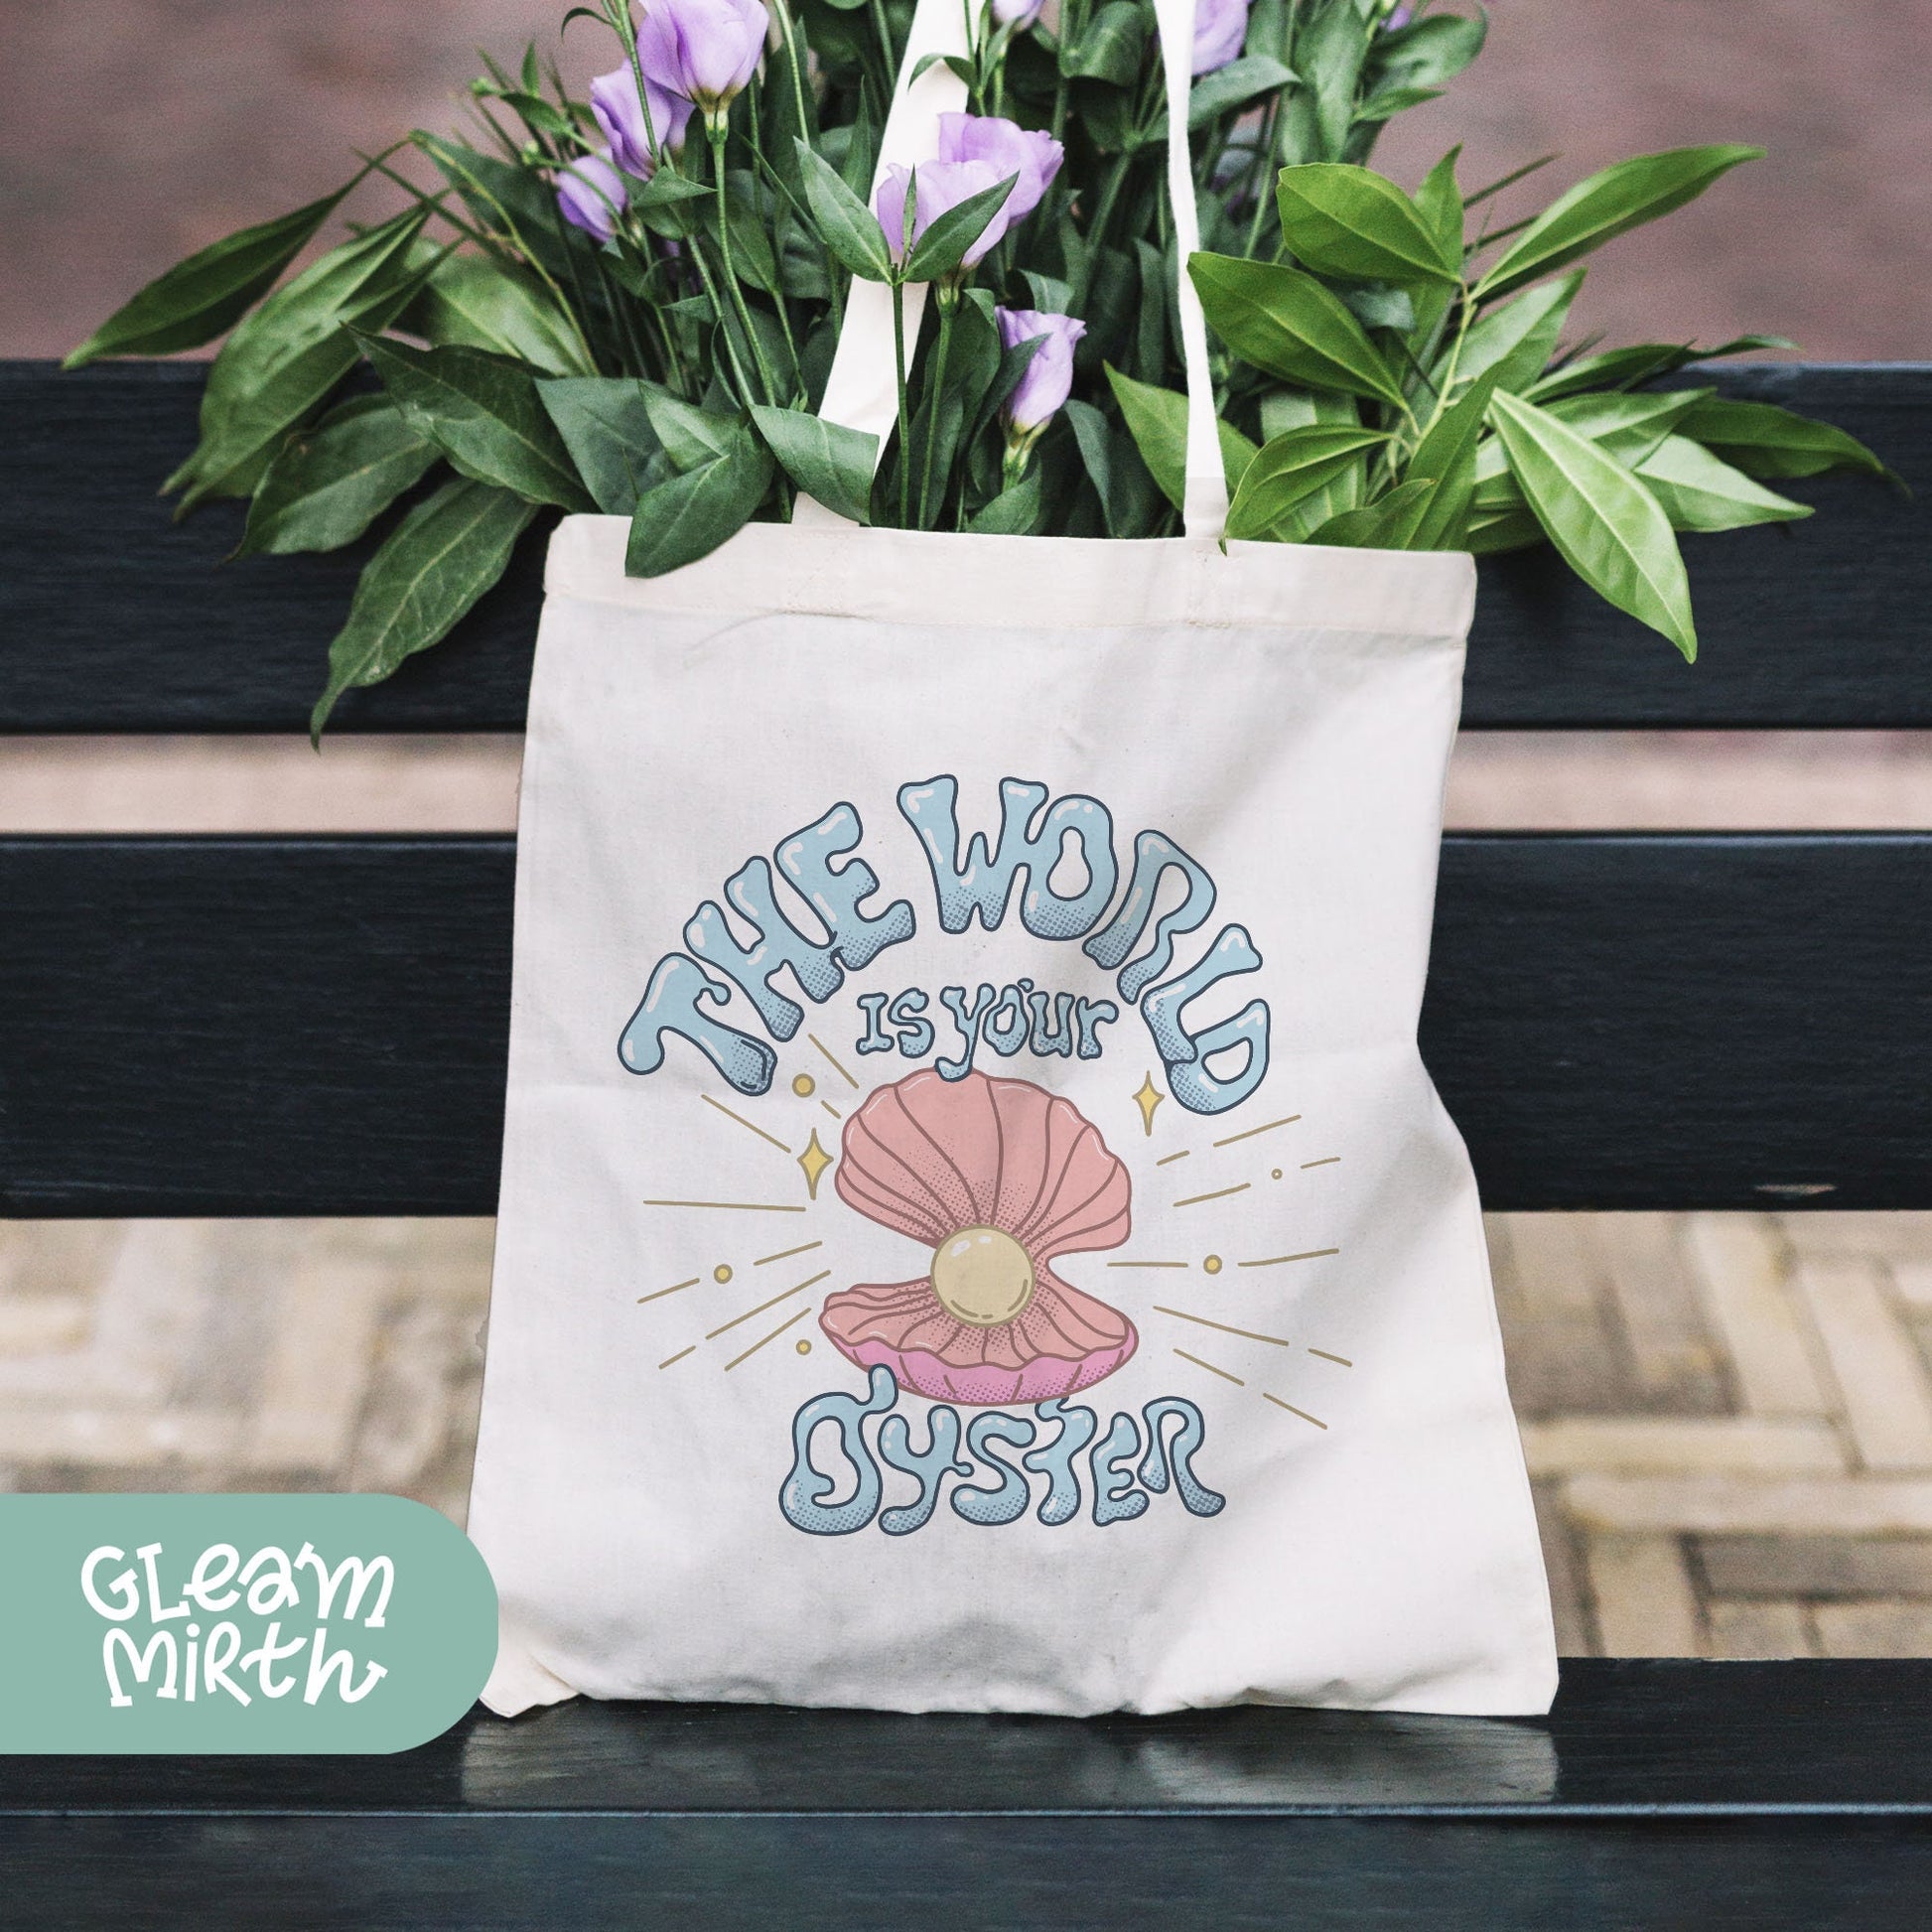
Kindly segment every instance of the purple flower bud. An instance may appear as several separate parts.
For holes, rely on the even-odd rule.
[[[628,64],[593,79],[590,86],[590,102],[599,127],[607,138],[615,164],[634,178],[648,180],[654,171],[652,136],[659,149],[675,153],[682,149],[693,106],[690,100],[664,90],[646,73],[645,90],[650,125],[647,133],[634,72]]]
[[[984,160],[930,161],[913,170],[897,164],[890,165],[876,192],[875,208],[895,263],[903,261],[907,251],[904,230],[907,185],[916,177],[911,242],[916,243],[937,217],[977,194],[1000,185],[1007,175]],[[965,253],[961,266],[975,266],[1006,232],[1008,221],[1004,206]]]
[[[1010,119],[948,112],[939,117],[938,158],[941,163],[983,161],[993,166],[995,182],[1016,175],[1016,183],[1002,210],[1007,228],[1019,222],[1038,206],[1046,189],[1058,173],[1063,157],[1063,146],[1045,131],[1024,129]]]
[[[1413,7],[1405,4],[1396,6],[1383,24],[1383,31],[1396,32],[1409,25],[1414,17]]]
[[[694,104],[712,125],[721,125],[724,111],[752,77],[762,55],[770,19],[760,0],[650,0],[637,32],[637,57],[647,82]]]
[[[609,149],[599,153],[578,158],[557,177],[556,190],[560,208],[566,219],[602,243],[609,242],[616,231],[619,215],[626,205],[627,194],[622,177],[611,163]]]
[[[996,24],[1018,30],[1032,24],[1042,10],[1043,0],[992,0],[992,13]]]
[[[1029,444],[1067,401],[1072,386],[1074,347],[1087,332],[1085,322],[1063,315],[1000,308],[994,312],[1002,343],[1009,350],[1034,340],[1039,341],[1004,410],[1014,441]]]
[[[1197,0],[1193,44],[1192,72],[1196,77],[1227,66],[1241,54],[1247,29],[1249,0]]]

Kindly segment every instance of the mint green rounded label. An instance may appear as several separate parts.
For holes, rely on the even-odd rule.
[[[0,1753],[390,1753],[438,1736],[470,1709],[492,1667],[496,1646],[496,1593],[482,1557],[464,1534],[427,1506],[387,1495],[0,1495]]]

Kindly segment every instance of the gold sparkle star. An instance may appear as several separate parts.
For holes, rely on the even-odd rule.
[[[798,1158],[798,1164],[806,1177],[810,1198],[815,1201],[819,1183],[826,1171],[835,1165],[835,1159],[824,1150],[814,1129],[811,1133],[806,1150]]]
[[[1159,1106],[1168,1096],[1156,1087],[1150,1071],[1144,1078],[1143,1086],[1133,1097],[1142,1114],[1146,1135],[1151,1138],[1155,1112]]]

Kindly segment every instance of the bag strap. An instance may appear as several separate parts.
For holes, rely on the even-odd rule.
[[[1201,304],[1183,265],[1199,244],[1186,107],[1191,78],[1195,0],[1154,0],[1170,104],[1167,183],[1180,271],[1177,306],[1188,402],[1183,526],[1188,538],[1219,539],[1224,528],[1228,505]],[[940,114],[966,110],[966,84],[940,60],[911,78],[926,56],[968,56],[971,0],[918,0],[882,141],[873,194],[891,165],[917,166],[936,155]],[[897,403],[891,289],[882,284],[854,279],[819,414],[826,420],[875,435],[882,451],[897,420]],[[926,292],[923,284],[900,289],[906,342],[916,345]],[[846,521],[801,493],[793,521],[823,527]]]

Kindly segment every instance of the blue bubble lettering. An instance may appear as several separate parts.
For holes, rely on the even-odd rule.
[[[728,1008],[732,993],[684,954],[673,953],[657,961],[644,996],[619,1038],[620,1061],[633,1074],[650,1074],[664,1062],[663,1035],[669,1034],[695,1044],[724,1078],[742,1095],[760,1095],[768,1090],[778,1057],[768,1044],[726,1025],[702,1011],[705,1004]]]
[[[1143,831],[1136,840],[1135,861],[1128,888],[1108,926],[1087,940],[1084,951],[1107,971],[1123,966],[1140,941],[1158,898],[1164,873],[1176,869],[1186,883],[1186,894],[1181,903],[1159,919],[1150,951],[1121,972],[1117,987],[1126,1003],[1134,1005],[1147,984],[1168,970],[1173,958],[1174,935],[1196,930],[1205,923],[1215,903],[1216,890],[1212,879],[1190,856],[1159,832]]]
[[[1169,1075],[1171,1091],[1188,1111],[1204,1114],[1224,1112],[1252,1095],[1266,1073],[1268,1062],[1269,1008],[1256,998],[1236,1016],[1190,1036],[1180,1019],[1186,1006],[1224,978],[1257,970],[1263,962],[1242,925],[1224,926],[1208,953],[1186,972],[1146,992],[1141,1011]],[[1206,1066],[1207,1058],[1237,1046],[1245,1046],[1244,1064],[1232,1078],[1219,1077]]]
[[[1173,1481],[1188,1512],[1200,1516],[1213,1516],[1224,1507],[1225,1497],[1199,1483],[1192,1470],[1192,1457],[1204,1439],[1204,1422],[1200,1411],[1191,1401],[1171,1396],[1147,1403],[1143,1410],[1149,1445],[1138,1471],[1141,1482],[1152,1492],[1167,1493],[1171,1466]],[[1179,1423],[1171,1447],[1164,1446],[1164,1424],[1172,1417]]]
[[[802,1405],[793,1420],[793,1460],[779,1495],[781,1512],[794,1527],[815,1535],[847,1535],[867,1527],[879,1509],[882,1493],[882,1475],[867,1446],[864,1429],[865,1418],[894,1408],[898,1388],[889,1368],[876,1364],[870,1372],[868,1397],[862,1402],[843,1392],[827,1392]],[[842,1503],[828,1504],[825,1500],[839,1485],[835,1478],[820,1471],[812,1461],[812,1433],[826,1421],[837,1424],[842,1449],[856,1474],[855,1492]]]
[[[864,860],[854,859],[836,871],[830,866],[831,857],[856,850],[864,835],[863,823],[850,803],[840,803],[816,822],[782,841],[775,856],[781,869],[833,938],[836,955],[846,969],[855,972],[865,969],[884,949],[912,938],[916,926],[910,902],[899,898],[875,917],[861,912],[861,902],[881,889],[877,875]]]
[[[942,1057],[935,1061],[936,1070],[948,1081],[959,1081],[971,1070],[983,1023],[997,997],[996,988],[982,983],[977,990],[970,1013],[967,1009],[965,988],[957,986],[943,987],[940,992],[940,1001],[953,1016],[964,1043],[963,1052],[956,1058]]]
[[[968,1522],[984,1526],[1009,1524],[1026,1512],[1032,1495],[1027,1477],[990,1447],[997,1441],[1023,1449],[1035,1441],[1035,1431],[1033,1422],[995,1411],[976,1415],[966,1431],[969,1451],[1001,1475],[996,1489],[973,1483],[960,1483],[949,1497],[954,1511]]]
[[[921,1492],[913,1504],[884,1508],[879,1518],[881,1530],[890,1535],[906,1535],[924,1526],[936,1507],[945,1474],[951,1472],[963,1477],[972,1473],[972,1464],[958,1456],[961,1433],[958,1412],[949,1406],[936,1405],[927,1413],[927,1449],[914,1451],[908,1423],[897,1413],[887,1415],[880,1427],[879,1456],[888,1466],[917,1477]]]
[[[891,1052],[895,1041],[882,1028],[881,1019],[888,1005],[889,995],[875,992],[858,995],[858,1004],[866,1016],[867,1031],[856,1043],[856,1051],[861,1055]]]
[[[1106,1438],[1091,1449],[1089,1460],[1093,1491],[1092,1520],[1098,1526],[1136,1519],[1148,1509],[1150,1499],[1132,1481],[1131,1464],[1140,1448],[1140,1433],[1132,1416],[1118,1412],[1113,1417]]]
[[[929,1021],[921,1017],[929,1005],[927,996],[921,989],[913,988],[900,993],[891,1004],[887,1018],[897,1031],[898,1049],[903,1057],[921,1058],[932,1049],[935,1039],[934,1029]]]
[[[1027,1469],[1045,1474],[1048,1486],[1035,1515],[1046,1526],[1057,1526],[1072,1520],[1080,1511],[1081,1492],[1073,1458],[1092,1441],[1098,1426],[1093,1410],[1077,1406],[1069,1408],[1058,1398],[1049,1398],[1035,1405],[1035,1414],[1041,1419],[1059,1425],[1053,1438],[1021,1457]]]

